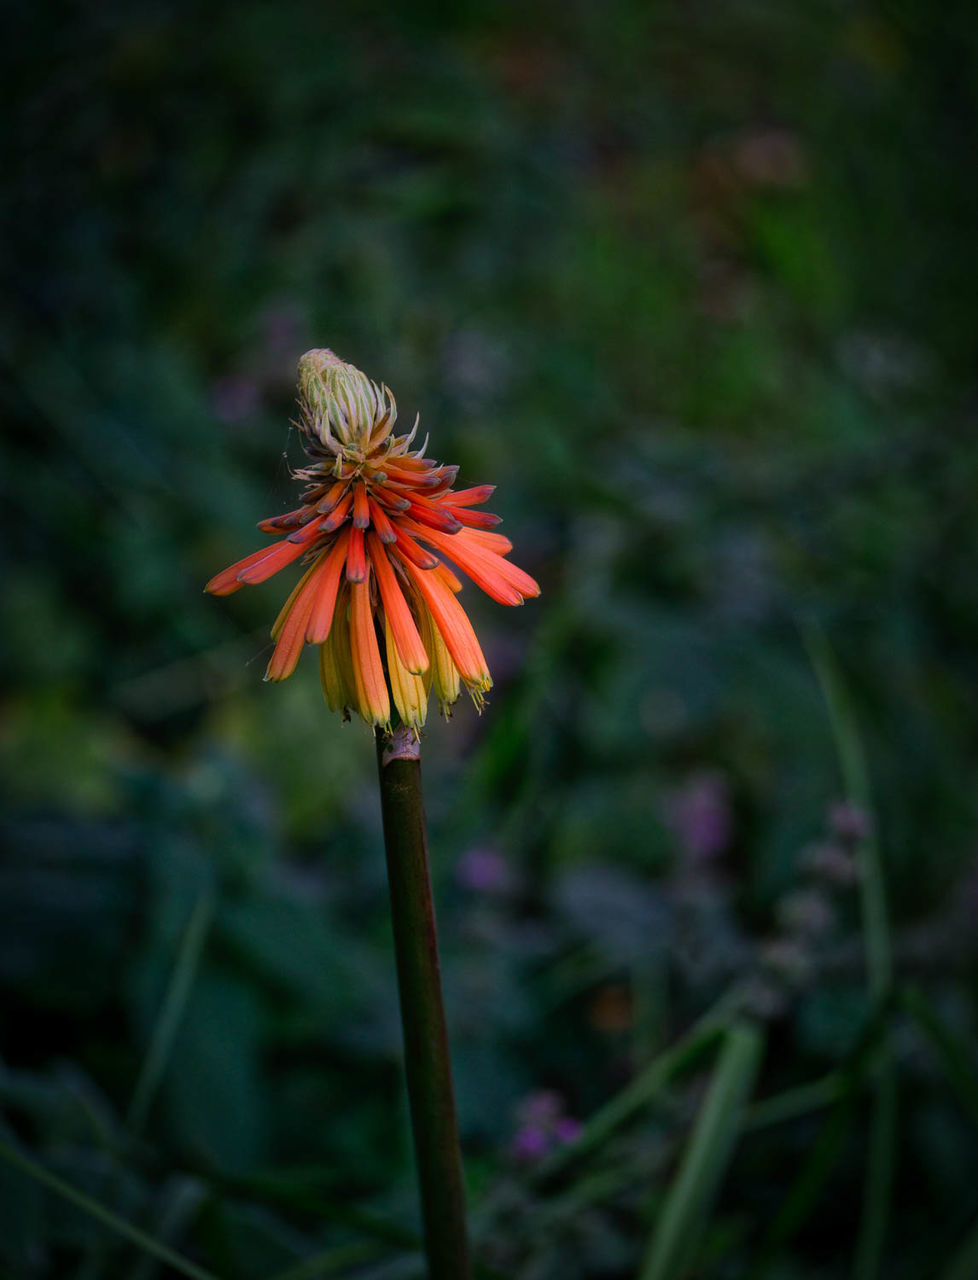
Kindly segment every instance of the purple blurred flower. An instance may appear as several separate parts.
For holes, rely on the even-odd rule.
[[[558,1120],[554,1128],[554,1136],[559,1144],[564,1144],[572,1142],[580,1135],[582,1128],[581,1122],[567,1115]]]
[[[728,779],[720,771],[705,770],[692,775],[666,802],[665,815],[667,825],[675,832],[685,851],[696,862],[712,861],[728,847],[732,832],[732,819]]]
[[[834,922],[834,913],[824,891],[818,888],[798,890],[785,896],[779,904],[777,911],[778,919],[783,928],[791,934],[812,938],[820,936],[829,930]]]
[[[802,854],[802,864],[805,869],[829,884],[841,887],[851,886],[858,878],[858,867],[851,853],[839,844],[831,842],[823,842],[808,847]]]
[[[457,881],[463,887],[475,893],[505,894],[511,886],[511,876],[506,862],[498,852],[489,848],[476,847],[467,851],[459,858],[455,871]]]
[[[869,814],[847,800],[843,800],[830,805],[828,816],[828,825],[837,838],[849,843],[857,843],[869,838],[873,830],[872,820]]]
[[[539,1159],[546,1154],[552,1144],[549,1136],[542,1128],[527,1126],[519,1130],[514,1137],[512,1145],[512,1153],[517,1160],[529,1162]]]
[[[550,1090],[539,1090],[524,1099],[517,1110],[518,1128],[511,1144],[511,1152],[514,1158],[522,1162],[532,1162],[541,1158],[556,1146],[568,1143],[576,1139],[582,1127],[579,1121],[565,1114],[563,1098],[557,1092]]]

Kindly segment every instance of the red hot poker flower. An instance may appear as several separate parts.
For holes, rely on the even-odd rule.
[[[276,644],[264,678],[279,681],[292,674],[305,643],[319,645],[322,686],[328,705],[348,718],[351,709],[372,725],[390,729],[391,701],[402,722],[416,731],[423,725],[431,688],[446,713],[464,685],[479,709],[492,682],[476,635],[456,596],[463,587],[447,560],[499,603],[513,606],[539,594],[537,582],[507,559],[512,543],[493,529],[500,517],[476,510],[494,491],[489,484],[453,492],[457,467],[440,465],[424,456],[426,444],[411,451],[418,423],[408,435],[393,435],[397,407],[390,392],[324,348],[307,352],[299,361],[300,426],[310,463],[295,474],[307,484],[298,509],[260,522],[259,529],[281,538],[213,577],[205,589],[215,595],[230,595],[243,585],[261,583],[297,559],[306,567],[271,630]]]

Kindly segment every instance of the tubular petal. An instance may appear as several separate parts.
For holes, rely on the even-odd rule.
[[[316,509],[320,514],[325,514],[333,510],[346,492],[347,486],[345,482],[339,480],[331,486],[325,496],[317,504]]]
[[[244,563],[246,567],[240,570],[237,576],[239,583],[253,585],[263,582],[283,568],[305,554],[308,549],[304,544],[295,545],[287,540],[276,544],[271,548],[266,550],[261,558],[250,557]]]
[[[503,520],[500,516],[487,512],[474,511],[456,507],[446,502],[444,506],[445,511],[454,517],[461,525],[473,528],[484,529],[491,529],[498,525]],[[449,493],[447,497],[454,496]]]
[[[452,659],[466,683],[478,689],[487,689],[492,685],[485,659],[468,617],[448,587],[436,577],[407,562],[407,570],[428,608]]]
[[[301,507],[290,512],[264,520],[260,521],[257,527],[264,532],[276,532],[297,526],[307,508]]]
[[[320,533],[325,526],[323,519],[318,517],[308,521],[297,531],[289,535],[287,541],[295,545],[305,546],[312,542]]]
[[[322,567],[322,562],[318,562],[303,578],[298,592],[282,624],[276,645],[265,673],[265,681],[280,681],[289,677],[294,671],[304,645],[307,620],[316,600],[315,580]]]
[[[404,460],[398,459],[397,465],[386,461],[383,465],[385,474],[391,484],[400,485],[413,489],[419,486],[426,488],[435,486],[441,483],[442,478],[438,470],[417,469],[407,470],[402,465]]]
[[[397,511],[408,511],[411,502],[405,497],[384,485],[376,485],[372,492],[374,498],[388,508]]]
[[[367,581],[351,583],[351,616],[350,635],[354,677],[360,714],[368,724],[388,726],[390,718],[390,702],[377,640]]]
[[[296,584],[281,609],[271,629],[270,635],[273,640],[277,640],[288,617],[293,605],[306,584],[320,564],[319,558],[315,563],[305,572]]]
[[[367,528],[370,523],[370,518],[366,487],[365,483],[361,482],[355,485],[353,489],[353,525],[362,530]]]
[[[460,695],[460,676],[429,611],[422,601],[420,608],[421,625],[425,643],[431,659],[431,663],[426,679],[437,696],[443,715],[450,715],[452,706]]]
[[[339,501],[328,516],[322,523],[321,532],[331,532],[338,528],[346,520],[352,505],[352,496],[347,485],[347,492]]]
[[[410,671],[402,662],[389,620],[385,615],[385,642],[388,674],[395,707],[403,723],[415,729],[420,729],[425,723],[428,696],[423,676]]]
[[[422,569],[433,569],[439,562],[437,557],[423,548],[399,527],[396,527],[397,539],[396,543],[392,545],[392,549],[404,560],[412,563]]]
[[[401,660],[408,671],[417,674],[423,673],[428,667],[428,658],[423,643],[410,609],[402,591],[396,574],[383,545],[375,533],[371,532],[367,536],[367,546],[375,573],[387,623],[393,633]]]
[[[374,498],[368,499],[370,516],[374,527],[383,542],[390,543],[396,541],[397,535],[395,530],[382,506]]]
[[[482,504],[489,499],[497,486],[491,485],[482,485],[455,492],[450,495],[452,507],[469,507]]]
[[[410,513],[413,518],[432,527],[441,529],[449,533],[457,532],[461,527],[460,522],[448,512],[444,508],[441,504],[418,493],[410,493]]]
[[[450,590],[455,594],[459,594],[463,588],[463,584],[459,578],[443,563],[435,567],[431,572],[441,579]]]
[[[469,529],[465,531],[465,539],[470,543],[479,545],[503,557],[513,550],[512,542],[504,535],[485,530]]]
[[[320,673],[324,697],[331,710],[341,712],[347,719],[350,708],[357,706],[356,691],[352,668],[348,614],[349,594],[345,589],[341,594],[337,603],[333,624],[326,642],[320,646]]]
[[[266,546],[237,562],[212,578],[205,586],[205,592],[220,596],[229,595],[240,589],[243,583],[239,578],[239,574],[249,567],[262,561],[269,553],[270,549]]]
[[[450,537],[431,530],[428,540],[440,551],[450,559],[479,587],[499,603],[511,606],[521,605],[525,596],[539,595],[539,588],[533,579],[517,567],[496,554],[468,541],[463,533]]]
[[[347,555],[346,572],[347,580],[353,583],[361,583],[367,580],[367,567],[365,549],[364,533],[361,528],[353,527],[350,531]]]
[[[349,532],[343,529],[325,557],[321,574],[316,587],[316,599],[308,620],[306,635],[307,641],[314,644],[322,644],[329,634],[333,621],[338,591],[345,563]]]

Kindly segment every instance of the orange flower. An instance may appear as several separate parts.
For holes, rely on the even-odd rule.
[[[440,465],[424,457],[426,444],[411,451],[418,423],[408,435],[393,435],[397,407],[390,392],[324,348],[308,352],[299,360],[300,422],[310,464],[295,474],[307,484],[298,509],[260,522],[262,531],[285,536],[213,577],[205,590],[227,596],[246,584],[260,583],[298,559],[307,566],[271,629],[276,644],[264,678],[281,681],[293,673],[305,643],[319,645],[323,692],[329,706],[347,717],[352,709],[371,725],[390,729],[391,702],[402,722],[417,731],[424,723],[431,688],[446,714],[464,684],[479,710],[492,683],[483,654],[468,617],[456,598],[463,585],[444,561],[448,560],[499,603],[515,606],[540,593],[536,581],[505,558],[512,544],[493,530],[500,518],[474,509],[490,498],[493,485],[452,491],[457,467]]]

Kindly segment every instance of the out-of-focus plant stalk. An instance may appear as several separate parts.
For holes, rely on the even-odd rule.
[[[401,726],[389,734],[377,734],[377,748],[382,812],[405,1052],[405,1064],[430,1280],[468,1280],[469,1270],[464,1188],[453,1085],[442,994],[422,792],[419,743],[413,731]]]
[[[893,980],[893,963],[884,871],[876,834],[868,769],[863,746],[843,682],[837,671],[828,643],[820,629],[812,625],[805,633],[805,641],[827,705],[847,799],[867,818],[869,831],[858,842],[857,855],[859,867],[869,995],[875,1012],[880,1010],[890,996]],[[856,1280],[877,1280],[882,1273],[897,1150],[897,1084],[891,1046],[887,1042],[881,1050],[869,1135],[863,1209],[853,1273]]]

